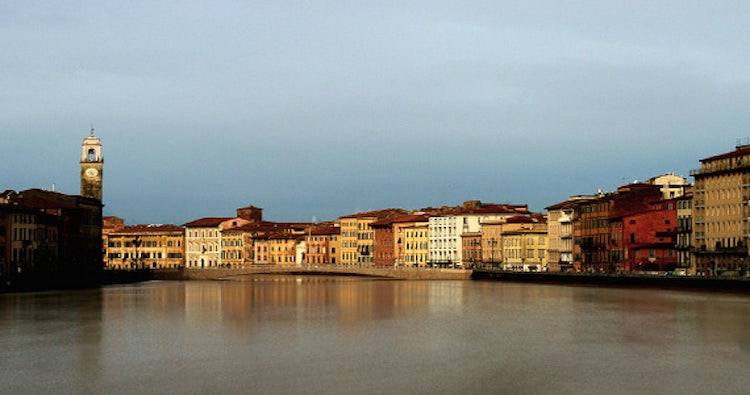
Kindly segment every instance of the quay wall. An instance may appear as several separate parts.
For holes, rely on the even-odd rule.
[[[618,287],[679,289],[688,290],[737,292],[750,293],[750,279],[743,277],[733,277],[673,276],[613,274],[611,275],[603,274],[550,273],[531,273],[498,271],[477,269],[472,272],[472,280],[485,280],[550,284],[561,284]]]
[[[228,279],[239,276],[272,274],[362,276],[389,279],[414,280],[467,280],[471,278],[471,270],[447,269],[391,268],[361,267],[310,265],[302,265],[300,266],[272,266],[241,268],[191,269],[161,269],[152,271],[152,279],[157,280],[213,280]]]

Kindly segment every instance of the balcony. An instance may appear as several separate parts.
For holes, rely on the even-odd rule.
[[[699,169],[694,169],[690,170],[689,175],[695,177],[714,173],[718,173],[736,171],[747,171],[750,167],[750,163],[747,164],[740,160],[740,155],[730,160],[725,160],[709,163]]]

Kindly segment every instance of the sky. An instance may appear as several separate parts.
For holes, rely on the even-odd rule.
[[[205,216],[234,216],[236,208],[251,205],[264,208],[264,218],[273,221],[323,221],[358,212],[393,207],[412,209],[460,204],[464,201],[523,204],[538,212],[573,195],[589,194],[670,172],[687,177],[703,158],[733,150],[738,139],[750,138],[750,1],[722,1],[374,1],[26,1],[0,2],[0,185],[0,190],[40,188],[78,195],[80,146],[92,127],[104,146],[104,214],[122,217],[128,223],[184,223]]]

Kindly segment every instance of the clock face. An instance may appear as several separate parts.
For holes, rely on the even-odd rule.
[[[88,168],[87,170],[86,168],[85,175],[88,177],[96,177],[98,174],[98,170],[94,168]]]

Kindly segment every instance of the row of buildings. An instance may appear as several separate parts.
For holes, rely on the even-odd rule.
[[[546,214],[530,212],[527,205],[486,203],[470,200],[458,206],[409,210],[394,208],[351,214],[326,223],[281,223],[262,220],[262,209],[252,206],[240,208],[234,217],[201,218],[182,225],[147,225],[127,226],[119,218],[105,218],[105,265],[110,268],[148,267],[153,268],[184,267],[190,269],[260,265],[336,264],[341,265],[434,267],[468,268],[480,264],[521,271],[641,272],[670,271],[693,274],[745,273],[750,231],[750,145],[738,143],[735,150],[700,160],[701,168],[690,172],[696,184],[690,185],[685,178],[671,173],[621,186],[615,191],[576,196],[546,207]]]
[[[102,217],[103,165],[101,142],[92,132],[83,141],[80,164],[81,190],[79,197],[35,189],[19,192],[7,190],[0,197],[0,278],[26,273],[95,272],[102,269],[163,268],[201,269],[258,265],[343,265],[469,268],[479,264],[520,271],[579,271],[610,272],[679,271],[692,274],[745,273],[750,233],[750,144],[737,143],[735,150],[700,160],[701,168],[689,172],[696,182],[691,186],[684,177],[668,174],[621,186],[615,191],[576,196],[547,207],[545,213],[530,212],[527,205],[468,201],[458,206],[409,210],[394,208],[351,214],[325,223],[284,223],[263,220],[262,209],[251,205],[237,209],[234,216],[200,218],[181,225],[126,225],[122,218]]]
[[[526,205],[501,204],[470,201],[454,207],[424,208],[414,211],[395,208],[351,214],[326,223],[284,223],[263,221],[262,209],[252,206],[237,209],[236,216],[200,218],[182,225],[146,225],[126,226],[121,218],[105,217],[105,266],[115,269],[184,267],[190,269],[261,265],[334,264],[341,265],[469,268],[479,264],[520,271],[658,271],[689,267],[689,257],[681,262],[677,254],[676,237],[678,229],[677,208],[687,198],[690,187],[683,177],[667,174],[642,183],[634,183],[621,187],[615,192],[575,197],[547,208],[547,215],[530,212]]]

